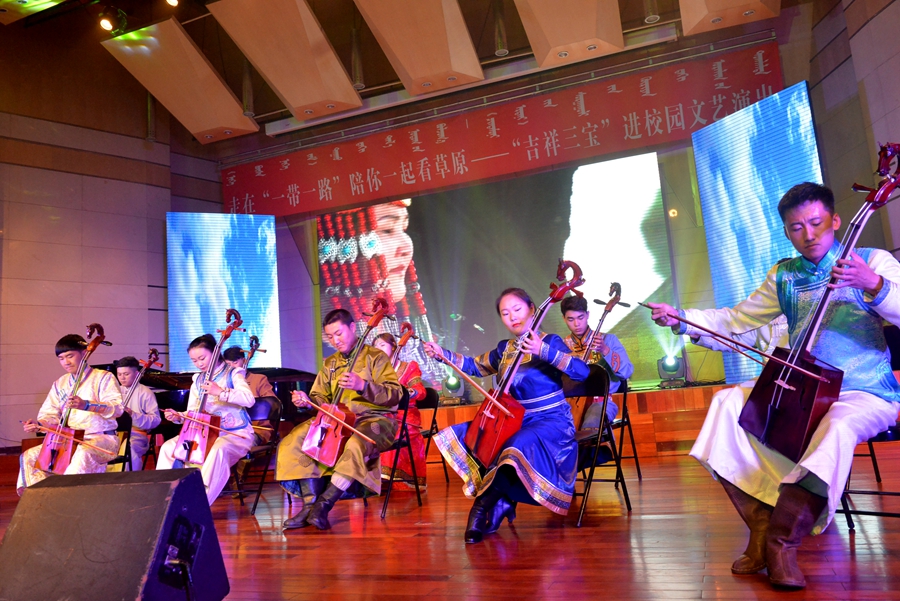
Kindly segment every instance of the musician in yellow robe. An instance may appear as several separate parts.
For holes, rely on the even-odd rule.
[[[325,359],[309,395],[295,390],[291,399],[297,407],[310,405],[310,399],[317,405],[332,403],[342,389],[340,402],[356,415],[355,428],[376,442],[372,444],[356,434],[350,435],[343,450],[333,467],[317,462],[301,450],[315,418],[298,426],[281,441],[277,450],[276,479],[288,493],[302,499],[303,507],[298,514],[283,523],[284,529],[300,528],[311,524],[322,530],[330,528],[327,515],[338,499],[356,482],[372,494],[380,494],[381,480],[380,453],[390,447],[394,440],[398,425],[394,416],[404,391],[386,353],[364,344],[352,372],[348,371],[349,359],[358,341],[356,326],[350,313],[342,308],[328,312],[324,320],[325,337],[338,351]]]

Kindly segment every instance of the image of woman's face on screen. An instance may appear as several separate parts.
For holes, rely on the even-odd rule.
[[[373,207],[376,229],[380,242],[382,253],[385,260],[385,269],[387,273],[387,287],[391,292],[394,300],[398,301],[406,296],[406,274],[413,256],[413,244],[406,232],[409,222],[407,208],[397,203],[388,203]]]

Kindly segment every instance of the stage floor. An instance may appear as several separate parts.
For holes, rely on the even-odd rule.
[[[520,507],[513,529],[505,525],[480,545],[464,545],[462,535],[471,501],[464,499],[456,476],[446,485],[439,465],[430,465],[428,490],[419,509],[414,493],[402,491],[392,497],[387,519],[380,520],[380,500],[340,502],[331,513],[332,530],[324,532],[309,528],[281,533],[280,523],[290,512],[285,498],[274,485],[268,485],[255,518],[233,498],[222,496],[212,508],[231,583],[230,600],[386,600],[424,598],[431,600],[501,599],[574,601],[580,599],[900,599],[900,519],[856,516],[856,532],[850,532],[841,514],[823,535],[806,539],[798,555],[810,585],[803,593],[778,593],[771,588],[764,574],[738,577],[729,572],[730,563],[742,552],[747,532],[719,485],[689,457],[660,457],[643,460],[643,482],[637,482],[633,466],[625,468],[633,509],[629,515],[612,484],[595,484],[583,527],[575,528],[576,510],[564,518],[537,507]],[[8,527],[16,502],[14,482],[17,457],[1,456],[0,467],[0,534]],[[900,446],[882,445],[878,447],[885,489],[900,490]],[[870,460],[858,457],[853,482],[858,489],[874,486]],[[857,507],[881,506],[900,512],[900,499],[882,502],[857,496]]]

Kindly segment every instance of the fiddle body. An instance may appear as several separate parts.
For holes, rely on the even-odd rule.
[[[492,464],[508,439],[521,429],[525,413],[524,407],[508,393],[514,378],[526,354],[521,348],[518,340],[512,343],[515,348],[513,355],[496,388],[491,390],[479,408],[466,433],[464,440],[473,457],[485,467]],[[573,262],[560,259],[556,277],[562,284],[550,283],[551,294],[536,310],[527,330],[537,331],[549,307],[553,304],[561,301],[569,291],[581,294],[576,288],[585,282],[580,268]],[[567,281],[566,277],[567,269],[573,269],[573,277]],[[444,362],[454,368],[452,363]]]
[[[333,402],[320,404],[310,401],[312,405],[319,413],[310,423],[308,432],[301,445],[301,451],[315,460],[329,467],[333,467],[341,455],[350,436],[355,434],[372,444],[376,444],[373,440],[355,428],[356,416],[341,400],[345,389],[338,387],[333,396]],[[367,337],[387,314],[388,304],[386,300],[380,297],[373,300],[373,312],[367,323],[367,328],[363,335],[359,337],[345,368],[341,373],[353,371],[359,358]],[[336,368],[332,373],[332,377],[339,375]]]

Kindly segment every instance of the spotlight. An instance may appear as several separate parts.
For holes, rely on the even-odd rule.
[[[114,35],[117,35],[125,30],[127,26],[127,17],[125,12],[113,6],[106,6],[100,14],[100,26],[105,30],[110,32]]]
[[[662,388],[675,388],[684,386],[685,369],[683,359],[675,356],[668,355],[658,360],[657,364],[659,377],[663,379],[659,386]]]
[[[456,375],[452,374],[443,380],[443,389],[445,393],[445,396],[456,397],[461,397],[464,391],[463,382]]]
[[[169,5],[174,7],[178,6],[178,0],[166,0],[166,1]]]

